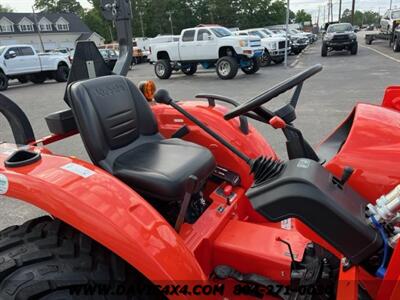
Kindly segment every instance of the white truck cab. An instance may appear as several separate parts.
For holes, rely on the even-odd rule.
[[[12,45],[8,46],[0,46],[0,90],[6,90],[8,87],[8,81],[11,79],[18,79],[22,84],[30,80],[35,83],[42,83],[47,79],[54,79],[59,82],[63,82],[67,81],[70,67],[71,65],[67,54],[59,53],[46,53],[38,54],[34,48],[30,45]]]
[[[381,27],[381,31],[387,33],[391,33],[393,30],[393,25],[395,21],[398,25],[400,22],[400,9],[393,9],[391,10],[387,10],[381,19],[380,23]]]
[[[270,65],[272,61],[276,64],[281,64],[284,60],[286,45],[286,39],[281,36],[272,34],[263,28],[256,28],[252,29],[242,30],[234,33],[240,36],[258,36],[261,40],[261,44],[264,48],[264,53],[260,60],[260,66],[265,66]],[[291,50],[290,43],[288,43],[287,47],[287,51],[289,54]]]
[[[252,74],[258,71],[258,57],[263,56],[264,47],[261,46],[261,41],[259,37],[252,37],[248,36],[244,37],[233,35],[231,31],[222,26],[201,26],[182,30],[179,41],[175,42],[159,44],[152,47],[152,60],[156,60],[155,69],[155,74],[161,79],[166,79],[170,77],[173,70],[179,70],[188,75],[192,75],[196,72],[198,63],[205,68],[216,66],[218,76],[222,79],[230,79],[236,76],[239,66],[245,74]]]

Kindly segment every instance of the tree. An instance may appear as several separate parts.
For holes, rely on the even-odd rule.
[[[312,22],[312,18],[311,14],[307,13],[304,9],[300,9],[302,10],[297,11],[295,18],[295,22],[298,23],[300,23],[304,25],[305,22]]]
[[[0,12],[12,12],[14,11],[10,8],[6,6],[4,6],[0,4]]]
[[[76,0],[35,0],[35,8],[51,12],[62,13],[74,13],[82,17],[84,14],[84,10],[80,3]]]

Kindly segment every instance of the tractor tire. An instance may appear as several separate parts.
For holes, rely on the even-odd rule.
[[[5,300],[30,299],[44,300],[109,299],[139,299],[127,293],[117,297],[111,296],[113,291],[127,291],[134,284],[142,283],[143,278],[128,264],[104,247],[63,222],[45,216],[28,221],[20,226],[12,226],[0,232],[0,299]],[[104,288],[110,288],[110,295],[104,295]],[[89,291],[89,295],[85,294]]]
[[[254,74],[258,71],[260,67],[257,59],[251,59],[251,65],[247,67],[242,67],[241,69],[245,74],[249,75]]]
[[[159,60],[155,63],[154,67],[155,73],[158,78],[163,79],[169,79],[173,71],[169,60]]]
[[[263,54],[259,59],[259,66],[261,67],[265,67],[271,65],[272,59],[270,55],[266,49],[265,49]]]
[[[46,76],[44,75],[45,74],[40,73],[32,75],[30,79],[33,83],[38,84],[42,84],[46,80]]]
[[[356,55],[358,51],[358,45],[357,43],[352,46],[350,51],[351,55]]]
[[[27,83],[29,80],[27,77],[28,76],[21,76],[17,78],[20,83],[23,84]]]
[[[70,71],[68,67],[68,66],[63,65],[59,65],[57,69],[54,77],[57,82],[66,82],[68,80],[69,72]]]
[[[190,64],[190,66],[185,68],[183,68],[181,69],[183,73],[189,76],[190,76],[196,73],[197,69],[197,64]]]
[[[399,52],[400,50],[400,45],[399,40],[396,36],[393,41],[393,52]]]
[[[285,58],[283,57],[279,57],[281,58],[273,59],[273,61],[274,63],[278,65],[278,64],[282,64],[284,62]]]
[[[236,59],[230,56],[224,56],[219,59],[216,64],[216,72],[220,79],[226,80],[234,78],[237,74],[239,67],[238,63]]]
[[[327,45],[323,43],[322,46],[321,51],[321,55],[322,57],[326,57],[328,53],[328,50]]]
[[[6,75],[2,72],[0,70],[0,91],[2,91],[7,90],[8,86],[9,79],[7,75]]]

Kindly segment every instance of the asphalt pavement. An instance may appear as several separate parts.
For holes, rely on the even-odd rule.
[[[290,56],[288,69],[281,65],[273,65],[262,69],[254,75],[246,75],[240,71],[235,79],[225,81],[218,79],[215,70],[199,70],[194,76],[187,76],[181,73],[175,74],[168,80],[160,80],[155,77],[152,65],[146,64],[137,65],[127,76],[136,83],[148,79],[154,80],[157,86],[168,90],[174,99],[190,99],[202,92],[224,95],[243,102],[308,67],[318,63],[323,65],[323,71],[306,81],[298,104],[296,126],[302,130],[304,135],[313,145],[317,145],[326,136],[348,115],[357,102],[380,104],[386,86],[399,84],[400,72],[400,53],[393,53],[387,41],[375,41],[370,47],[364,44],[363,33],[359,33],[359,52],[357,56],[350,55],[346,52],[334,52],[325,57],[320,56],[321,41],[312,45],[303,53],[298,56]],[[41,85],[12,83],[9,89],[3,93],[18,104],[26,113],[31,122],[37,138],[49,134],[44,118],[48,114],[68,107],[62,100],[66,84],[50,82]],[[39,210],[16,200],[0,197],[0,229],[19,223],[44,213]],[[79,136],[76,136],[49,147],[57,154],[72,155],[89,160]],[[284,137],[280,131],[276,131],[264,124],[256,123],[255,125],[269,141],[281,157],[285,159]],[[4,117],[0,116],[0,140],[13,141],[11,132]],[[288,92],[267,105],[271,108],[278,108],[291,97]]]

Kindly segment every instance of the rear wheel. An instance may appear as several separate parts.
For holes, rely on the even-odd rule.
[[[55,80],[58,82],[66,82],[68,80],[69,70],[68,66],[63,65],[59,65],[57,69],[55,75]]]
[[[244,73],[250,75],[256,73],[259,69],[259,64],[257,59],[253,58],[254,59],[249,60],[250,64],[249,66],[243,67],[241,69]]]
[[[158,60],[155,64],[154,68],[156,76],[161,79],[169,79],[172,73],[172,68],[169,60]]]
[[[113,299],[112,292],[123,291],[116,299],[139,299],[126,292],[129,288],[145,281],[137,272],[121,259],[102,246],[68,225],[58,220],[54,220],[47,216],[31,220],[20,226],[10,227],[0,232],[0,299],[5,300],[28,299],[44,300],[53,299],[59,300],[86,299]],[[103,292],[110,287],[109,298]],[[84,294],[90,292],[89,296]]]
[[[40,73],[32,75],[30,79],[33,83],[38,84],[42,84],[46,80],[46,76],[44,75],[45,74]]]
[[[393,50],[394,52],[398,52],[400,51],[400,47],[399,40],[396,36],[393,41]]]
[[[20,83],[23,84],[27,83],[29,81],[27,77],[28,76],[21,76],[17,78]]]
[[[225,56],[220,58],[217,62],[216,66],[216,70],[219,77],[220,78],[224,80],[233,78],[237,75],[238,69],[239,67],[237,62],[236,59],[230,56]]]
[[[197,70],[197,64],[191,64],[189,65],[188,65],[181,69],[183,73],[190,76],[191,75],[195,74]]]
[[[284,57],[278,57],[280,58],[273,59],[274,63],[276,64],[280,64],[284,62]]]
[[[350,51],[351,55],[356,55],[358,51],[358,44],[356,43],[353,45],[352,46]]]
[[[259,66],[261,67],[265,67],[270,65],[272,61],[271,57],[267,50],[265,49],[263,54],[259,59]]]
[[[2,72],[0,70],[0,91],[3,91],[7,89],[8,87],[9,78]]]
[[[328,52],[328,50],[327,45],[323,43],[322,46],[321,51],[321,55],[322,57],[326,57]]]

